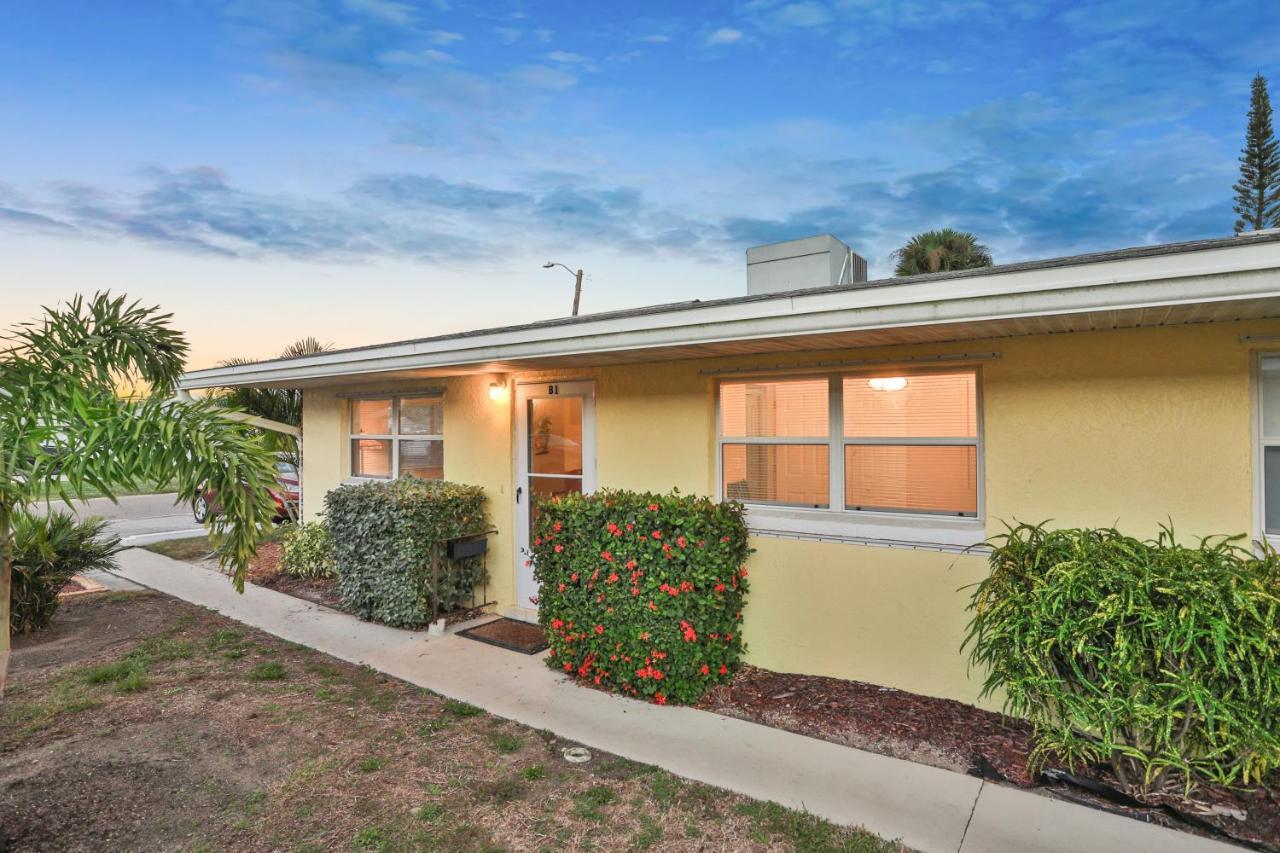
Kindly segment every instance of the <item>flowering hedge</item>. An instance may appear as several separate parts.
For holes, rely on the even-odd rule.
[[[539,581],[539,620],[548,633],[551,666],[608,689],[663,704],[696,702],[708,688],[729,678],[745,648],[739,630],[747,588],[745,560],[751,552],[741,504],[675,494],[661,495],[602,489],[589,496],[570,495],[543,502],[535,527],[532,554],[535,578]]]

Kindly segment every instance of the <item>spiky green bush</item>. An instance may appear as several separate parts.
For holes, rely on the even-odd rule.
[[[1207,537],[1195,547],[1179,546],[1168,528],[1152,541],[1141,541],[1111,529],[1048,529],[1043,525],[1018,524],[992,541],[991,575],[975,587],[969,608],[973,614],[966,639],[971,663],[988,671],[982,695],[1004,692],[1006,711],[1031,721],[1037,739],[1033,761],[1038,767],[1055,758],[1071,766],[1107,762],[1128,790],[1141,794],[1181,784],[1188,789],[1198,777],[1225,784],[1257,783],[1280,765],[1280,557],[1269,549],[1260,558],[1238,544],[1242,537]]]
[[[119,537],[106,535],[107,522],[101,518],[79,519],[68,513],[54,510],[43,516],[22,512],[14,514],[14,560],[11,596],[10,629],[13,634],[22,634],[45,628],[51,623],[58,606],[58,593],[73,575],[90,570],[109,569],[115,566],[114,555],[120,550]]]

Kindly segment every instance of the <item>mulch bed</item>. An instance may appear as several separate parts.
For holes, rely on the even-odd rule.
[[[301,578],[288,575],[281,571],[281,543],[269,542],[259,546],[257,555],[249,567],[246,577],[253,584],[334,609],[343,610],[335,578]]]
[[[460,636],[530,655],[535,654],[548,648],[546,634],[540,626],[507,618],[501,618],[482,625],[459,632]]]
[[[699,705],[702,709],[882,754],[936,766],[1026,788],[1037,788],[1056,796],[1166,826],[1207,834],[1220,833],[1259,849],[1280,851],[1280,788],[1276,784],[1251,790],[1234,790],[1210,784],[1199,784],[1188,801],[1175,793],[1148,796],[1149,807],[1123,805],[1070,784],[1051,781],[1030,771],[1027,763],[1033,745],[1030,726],[1023,721],[947,699],[934,698],[860,682],[813,676],[777,673],[744,665],[729,684],[712,689]],[[1122,787],[1106,767],[1077,768],[1076,775],[1116,789]]]

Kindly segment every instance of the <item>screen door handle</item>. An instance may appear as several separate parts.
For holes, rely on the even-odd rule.
[[[519,504],[522,495],[523,487],[517,487],[515,495],[515,499],[517,504]]]

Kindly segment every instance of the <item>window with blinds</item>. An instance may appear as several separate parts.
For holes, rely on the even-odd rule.
[[[443,479],[443,399],[438,396],[407,396],[375,399],[358,399],[350,402],[351,475],[355,477],[390,478],[414,476],[426,479]]]
[[[870,375],[842,375],[817,378],[735,381],[724,381],[719,388],[719,443],[722,496],[752,504],[859,512],[942,515],[977,518],[979,500],[979,413],[977,375],[973,369],[922,373]]]

